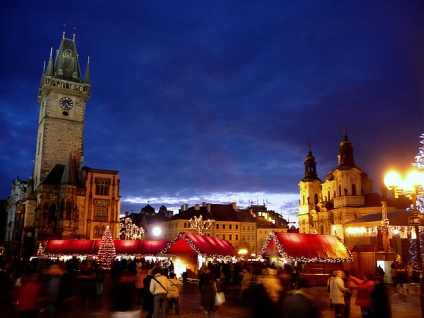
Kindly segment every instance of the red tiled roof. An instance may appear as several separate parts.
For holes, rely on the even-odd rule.
[[[314,234],[271,232],[268,237],[261,250],[262,256],[269,257],[282,257],[290,259],[294,261],[311,262],[327,262],[331,261],[338,262],[347,262],[352,260],[351,253],[337,236],[318,234]]]

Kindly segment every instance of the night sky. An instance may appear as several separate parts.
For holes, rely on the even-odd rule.
[[[35,156],[38,113],[37,93],[44,62],[48,60],[51,47],[58,50],[64,30],[68,39],[75,33],[80,65],[84,75],[89,56],[92,88],[86,115],[84,164],[92,168],[118,170],[121,178],[121,212],[139,212],[148,202],[157,209],[162,205],[176,212],[183,204],[236,202],[239,207],[247,207],[249,203],[263,204],[292,221],[296,220],[299,192],[298,184],[304,175],[304,161],[310,143],[317,162],[318,176],[323,181],[328,171],[337,167],[337,157],[345,126],[354,148],[355,162],[374,182],[373,191],[380,193],[383,176],[388,169],[394,167],[402,171],[409,169],[419,148],[419,137],[424,131],[424,1],[201,1],[36,1],[32,6],[26,1],[3,1],[0,16],[0,124],[2,128],[0,136],[0,199],[7,199],[12,181],[18,176],[25,181],[30,177]]]

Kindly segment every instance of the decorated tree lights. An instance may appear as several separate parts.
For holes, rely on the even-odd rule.
[[[109,226],[107,226],[101,240],[98,253],[98,262],[101,264],[103,268],[109,270],[116,257],[116,251],[111,232],[110,231]]]
[[[191,229],[193,229],[197,230],[198,234],[204,235],[203,233],[204,231],[209,229],[211,225],[216,221],[212,219],[204,220],[203,219],[201,214],[199,217],[195,216],[189,220],[190,228]]]
[[[120,223],[120,231],[121,239],[123,236],[125,240],[140,240],[144,239],[145,230],[141,227],[136,226],[138,225],[133,224],[132,219],[129,217],[125,217]]]
[[[45,247],[43,247],[43,246],[40,242],[38,248],[37,252],[37,256],[43,256],[44,251]]]

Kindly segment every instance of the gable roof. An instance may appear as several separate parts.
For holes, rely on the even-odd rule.
[[[199,234],[191,232],[182,232],[161,251],[161,253],[168,254],[191,254],[195,252],[204,256],[226,257],[230,257],[237,256],[237,252],[233,246],[227,241],[217,238]]]
[[[260,252],[262,256],[269,257],[281,257],[289,259],[292,261],[311,262],[347,262],[352,261],[352,256],[350,252],[347,248],[337,236],[331,235],[315,234],[271,232],[268,236]]]

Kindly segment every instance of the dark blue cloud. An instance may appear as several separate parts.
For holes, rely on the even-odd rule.
[[[359,1],[348,3],[333,1],[283,3],[279,1],[208,1],[124,2],[110,1],[99,4],[77,1],[72,4],[42,1],[32,6],[21,0],[4,4],[0,42],[2,49],[0,81],[0,150],[3,167],[0,171],[1,197],[7,198],[11,182],[16,176],[30,177],[34,155],[38,114],[37,91],[44,60],[48,60],[51,48],[58,49],[63,29],[70,38],[74,32],[83,73],[90,55],[92,90],[87,106],[85,140],[85,165],[120,171],[122,200],[138,197],[137,205],[123,204],[123,210],[139,210],[149,199],[152,204],[178,206],[183,202],[233,200],[241,204],[273,198],[272,207],[287,215],[296,214],[298,185],[304,171],[303,163],[309,142],[317,160],[320,179],[337,165],[338,148],[345,124],[354,147],[356,164],[366,171],[375,182],[374,190],[378,192],[385,169],[391,166],[406,169],[418,151],[419,135],[423,132],[424,34],[424,4],[420,1],[399,2]],[[274,200],[277,193],[281,193],[281,203]],[[283,194],[294,194],[289,199]]]

